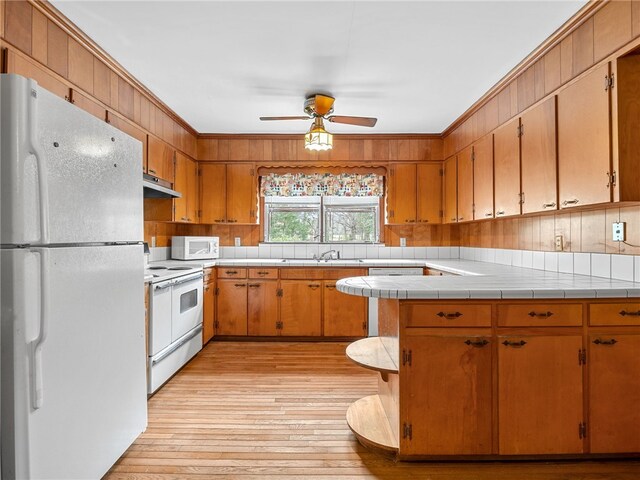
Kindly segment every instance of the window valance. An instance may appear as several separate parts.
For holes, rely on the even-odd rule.
[[[352,197],[383,196],[384,192],[383,176],[375,174],[333,174],[329,173],[307,174],[302,173],[296,174],[280,174],[272,173],[261,177],[260,190],[262,196],[287,196],[291,197],[308,196],[343,196]]]

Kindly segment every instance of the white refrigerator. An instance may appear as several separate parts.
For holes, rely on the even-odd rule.
[[[97,479],[104,475],[147,425],[144,329],[142,178],[142,144],[38,86],[35,81],[11,74],[0,76],[0,281],[1,300],[0,347],[0,438],[2,479]]]

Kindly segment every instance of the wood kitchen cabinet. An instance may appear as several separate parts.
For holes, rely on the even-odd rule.
[[[478,141],[473,145],[473,189],[474,219],[479,220],[479,219],[494,218],[494,189],[493,170],[494,166],[493,135],[489,134]]]
[[[408,360],[403,362],[400,371],[402,382],[401,390],[400,425],[411,425],[411,438],[404,436],[400,439],[400,449],[407,455],[420,454],[426,451],[433,455],[468,455],[492,453],[492,358],[491,331],[487,329],[486,335],[479,334],[479,330],[446,335],[413,332],[406,337],[403,349]]]
[[[521,158],[522,180],[522,214],[553,210],[558,209],[557,186],[557,145],[556,122],[556,96],[548,99],[522,115],[521,120]]]
[[[224,223],[253,224],[257,223],[258,201],[257,183],[254,164],[250,163],[219,164],[207,163],[200,163],[200,172],[201,223]]]
[[[69,85],[63,82],[40,66],[31,59],[12,49],[7,49],[5,68],[6,73],[14,73],[36,80],[39,86],[49,91],[59,97],[70,100],[70,89]]]
[[[284,336],[320,336],[322,331],[321,325],[322,317],[322,280],[280,280],[281,295],[280,314],[281,330],[280,334]]]
[[[175,149],[153,135],[148,135],[147,150],[147,172],[151,175],[169,182],[173,184],[175,181]]]
[[[250,278],[247,285],[248,289],[247,295],[248,315],[248,335],[253,336],[275,336],[280,334],[281,330],[279,327],[279,292],[277,280],[259,280]]]
[[[494,164],[495,216],[500,217],[521,214],[520,161],[520,118],[518,117],[497,129],[494,134]]]
[[[458,218],[457,201],[457,184],[457,156],[452,156],[445,160],[444,164],[443,187],[443,223],[456,223]]]
[[[247,315],[248,311],[247,298],[247,279],[217,279],[217,309],[216,335],[231,336],[246,336],[248,332],[247,325]]]
[[[640,332],[633,334],[609,329],[598,333],[589,334],[588,350],[589,388],[589,415],[588,419],[591,453],[640,452],[640,378]]]
[[[499,414],[498,423],[499,453],[505,455],[534,454],[560,454],[583,453],[585,432],[580,427],[586,423],[583,408],[582,365],[580,361],[582,349],[582,335],[525,335],[498,335],[498,396]]]
[[[215,308],[215,292],[216,288],[215,281],[215,277],[212,273],[213,269],[209,268],[204,270],[203,301],[203,345],[205,344],[213,338],[215,334],[216,315]]]
[[[457,160],[457,190],[458,194],[457,203],[457,213],[458,211],[457,221],[460,222],[473,220],[474,189],[473,156],[473,148],[470,146],[458,153]]]
[[[198,167],[196,162],[179,152],[176,152],[176,161],[174,189],[183,195],[182,197],[174,199],[174,221],[179,222],[198,223]]]
[[[323,330],[324,337],[346,337],[367,336],[367,305],[366,298],[345,294],[336,290],[336,280],[324,280],[323,285],[322,316]]]
[[[107,120],[107,110],[101,105],[79,91],[71,87],[70,92],[70,100],[72,104],[103,121]],[[143,162],[143,168],[146,168],[146,164]],[[146,160],[146,147],[144,153]],[[115,125],[118,128],[124,131],[119,126]],[[145,139],[145,148],[146,146],[146,137]],[[138,138],[136,135],[134,138]]]
[[[610,106],[610,89],[606,82],[610,77],[610,64],[605,64],[585,76],[558,93],[558,173],[559,207],[563,208],[608,202],[612,199],[610,186],[611,152],[609,112]]]
[[[416,195],[417,223],[426,223],[437,224],[441,223],[443,214],[442,209],[443,167],[441,162],[435,163],[418,163],[416,169],[417,185]]]
[[[398,163],[389,165],[387,180],[387,224],[396,224],[415,223],[417,210],[416,199],[417,188],[416,167],[416,163]]]

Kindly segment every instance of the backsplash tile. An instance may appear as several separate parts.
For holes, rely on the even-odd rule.
[[[610,278],[611,276],[611,255],[605,254],[595,254],[595,253],[591,255],[591,275],[599,277]]]
[[[591,253],[574,253],[574,274],[587,275],[591,275]]]
[[[622,255],[611,255],[611,278],[616,279],[630,281],[634,281],[634,258],[630,256]]]

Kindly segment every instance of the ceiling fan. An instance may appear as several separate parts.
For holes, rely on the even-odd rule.
[[[328,150],[332,148],[332,135],[324,129],[324,120],[334,123],[338,123],[368,127],[374,127],[378,118],[332,115],[335,99],[330,96],[317,93],[307,97],[304,104],[304,111],[307,115],[301,116],[260,117],[261,121],[284,120],[313,120],[314,122],[305,136],[305,148],[312,150]]]

